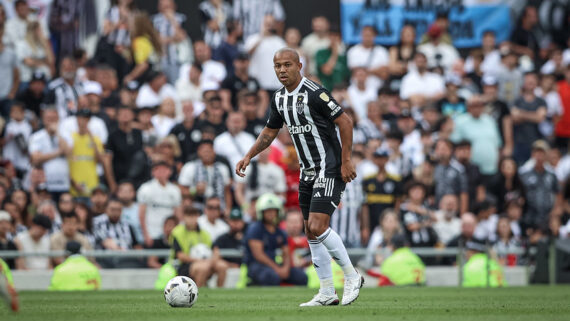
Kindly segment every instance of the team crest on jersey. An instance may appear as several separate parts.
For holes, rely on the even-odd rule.
[[[303,95],[299,95],[297,98],[296,105],[296,111],[298,114],[302,114],[304,111],[305,106],[304,101],[304,97]]]

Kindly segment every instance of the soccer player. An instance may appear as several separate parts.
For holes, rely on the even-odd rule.
[[[276,91],[272,97],[268,122],[247,154],[236,166],[236,174],[242,177],[252,158],[269,146],[285,122],[293,140],[300,161],[301,171],[299,189],[299,201],[303,214],[306,233],[308,237],[313,262],[321,283],[319,293],[311,300],[300,306],[315,306],[338,305],[339,300],[334,287],[330,260],[331,256],[343,268],[345,280],[342,304],[347,305],[356,300],[364,281],[360,274],[355,270],[339,235],[329,228],[330,216],[339,204],[346,183],[352,181],[356,176],[355,168],[351,160],[352,136],[352,121],[326,89],[301,75],[300,71],[302,67],[297,51],[290,48],[282,48],[274,56],[274,70],[283,87]],[[335,125],[339,127],[341,144],[337,137]]]

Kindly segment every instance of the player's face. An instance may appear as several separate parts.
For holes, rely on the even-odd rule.
[[[301,76],[300,72],[302,64],[294,58],[293,54],[287,52],[283,52],[278,54],[274,58],[274,68],[276,75],[281,83],[286,87],[288,87],[294,84],[299,80]]]

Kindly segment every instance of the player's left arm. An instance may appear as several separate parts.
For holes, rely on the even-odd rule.
[[[338,126],[341,140],[342,150],[342,154],[341,158],[342,160],[341,173],[343,181],[347,183],[351,181],[356,178],[356,172],[355,167],[351,159],[352,148],[353,134],[353,122],[351,118],[345,113],[343,113],[335,119],[334,123]]]
[[[341,157],[342,161],[341,170],[341,174],[343,181],[347,183],[356,178],[356,171],[351,159],[353,135],[353,120],[344,112],[342,108],[329,93],[329,92],[324,89],[319,89],[314,95],[311,103],[316,110],[322,115],[332,121],[338,126],[342,145],[342,153]]]

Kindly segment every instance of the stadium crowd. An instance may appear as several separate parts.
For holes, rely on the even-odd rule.
[[[415,27],[408,25],[402,28],[398,44],[388,47],[374,44],[377,31],[373,26],[362,27],[361,42],[353,46],[344,44],[337,24],[320,15],[312,18],[312,32],[303,37],[297,28],[288,26],[279,0],[263,1],[263,16],[237,10],[237,4],[257,1],[233,0],[233,6],[222,0],[204,0],[200,5],[202,39],[190,39],[185,31],[186,17],[172,0],[157,0],[158,13],[152,16],[138,10],[134,0],[113,0],[100,32],[95,50],[88,55],[78,34],[78,9],[71,1],[53,0],[49,16],[42,10],[31,10],[31,1],[17,0],[0,7],[0,97],[2,158],[0,165],[0,250],[37,251],[64,250],[68,241],[78,241],[83,249],[127,250],[145,248],[189,248],[173,235],[182,221],[198,231],[196,242],[219,248],[243,248],[243,239],[256,236],[246,227],[256,221],[256,199],[268,191],[281,197],[286,212],[281,225],[291,250],[309,249],[298,204],[299,164],[289,132],[283,129],[270,149],[261,153],[242,179],[234,174],[235,163],[245,155],[264,125],[273,91],[281,87],[271,67],[274,51],[286,46],[299,50],[305,76],[324,85],[354,121],[353,159],[357,165],[358,179],[348,185],[331,223],[349,248],[367,247],[370,253],[362,263],[366,266],[380,265],[382,258],[371,254],[378,248],[389,247],[394,236],[402,235],[411,247],[454,247],[474,239],[492,246],[499,252],[528,248],[545,239],[570,237],[570,35],[563,44],[537,38],[537,9],[526,6],[508,41],[497,43],[492,29],[483,34],[481,47],[460,51],[453,46],[447,16],[442,12],[417,43]],[[65,258],[24,257],[5,261],[14,269],[51,269]],[[151,256],[146,262],[130,259],[100,259],[97,266],[108,268],[130,266],[160,268],[165,261]],[[241,259],[229,258],[203,268],[222,273],[230,266],[239,266]],[[498,259],[504,265],[526,264],[527,257],[507,253]],[[302,267],[309,265],[310,259],[295,255],[292,264]],[[428,264],[451,264],[451,262],[425,259]]]

